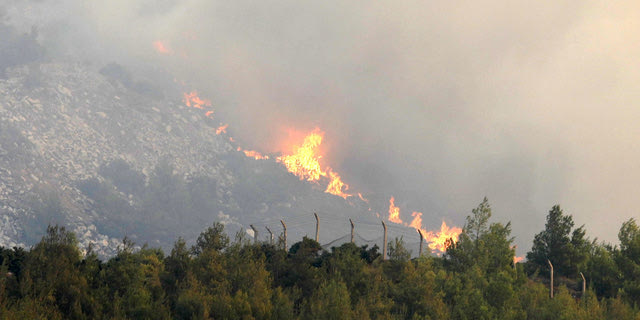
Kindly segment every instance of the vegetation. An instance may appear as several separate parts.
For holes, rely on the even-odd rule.
[[[426,256],[411,260],[401,239],[396,239],[390,243],[389,260],[383,261],[378,247],[369,248],[347,243],[324,252],[316,241],[306,238],[286,250],[282,246],[251,242],[240,233],[231,242],[220,223],[216,223],[202,232],[193,246],[189,246],[180,238],[166,257],[162,250],[146,247],[134,251],[132,242],[125,238],[116,256],[103,263],[88,247],[84,256],[77,245],[74,234],[61,227],[49,227],[41,241],[28,251],[20,248],[0,249],[0,319],[311,319],[638,319],[640,291],[640,228],[633,218],[623,224],[619,234],[619,247],[586,240],[584,227],[573,229],[572,218],[555,205],[550,211],[545,229],[536,236],[527,263],[514,264],[513,238],[510,225],[491,221],[491,207],[485,198],[468,218],[458,242],[450,242],[448,250],[442,257]],[[557,267],[554,299],[549,298],[546,260],[552,260]],[[580,272],[587,276],[587,291],[582,293]]]

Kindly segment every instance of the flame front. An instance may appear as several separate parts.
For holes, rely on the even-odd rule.
[[[388,216],[389,221],[399,224],[404,224],[399,216],[400,212],[399,208],[395,206],[394,201],[395,201],[394,197],[391,197],[389,203],[390,201],[389,210],[389,218]]]
[[[294,154],[279,156],[276,160],[284,165],[288,171],[299,177],[301,180],[314,181],[318,181],[322,178],[327,178],[329,181],[325,192],[345,198],[352,196],[343,192],[348,189],[348,185],[341,181],[340,175],[328,167],[324,170],[319,161],[321,157],[318,153],[318,148],[321,144],[323,139],[324,133],[317,128],[305,137],[301,146],[296,147]]]
[[[520,256],[522,257],[514,256],[513,260],[514,264],[516,264],[524,261],[524,257]]]

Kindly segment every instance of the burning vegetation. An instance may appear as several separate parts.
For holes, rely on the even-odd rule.
[[[325,192],[346,199],[353,195],[346,192],[350,187],[342,181],[341,176],[330,167],[322,164],[322,154],[320,150],[324,137],[324,132],[317,128],[305,135],[301,144],[291,144],[287,146],[291,151],[274,159],[285,166],[288,171],[296,176],[301,180],[317,183],[326,183]],[[409,223],[403,222],[400,216],[400,208],[395,205],[395,197],[389,199],[388,220],[391,222],[413,228],[421,232],[432,252],[440,254],[446,251],[448,240],[457,241],[459,234],[463,231],[458,227],[450,227],[443,221],[439,231],[428,231],[422,227],[422,212],[412,212],[413,220]],[[186,106],[204,110],[211,107],[211,100],[199,98],[196,90],[183,94],[183,101]],[[236,150],[243,153],[247,157],[259,160],[266,160],[271,158],[257,151],[245,149],[237,145]],[[227,133],[228,124],[220,124],[214,132],[218,135]],[[359,199],[368,204],[368,199],[363,197],[361,193],[357,193]],[[207,110],[205,116],[212,118],[214,110]],[[234,137],[229,137],[230,142],[235,143]]]
[[[302,145],[295,147],[292,154],[280,156],[276,160],[284,165],[288,171],[300,178],[300,180],[306,180],[312,182],[317,182],[321,180],[327,180],[328,182],[325,192],[345,198],[350,197],[350,194],[344,193],[350,187],[342,181],[340,175],[329,167],[321,165],[320,160],[322,157],[318,151],[325,133],[316,128],[304,138]]]
[[[399,207],[395,206],[395,198],[391,197],[389,201],[389,213],[388,220],[391,222],[411,227],[421,232],[433,253],[444,253],[447,248],[448,240],[450,239],[454,242],[458,241],[458,237],[462,230],[460,227],[450,227],[443,221],[439,231],[426,231],[422,226],[422,212],[413,212],[412,214],[413,220],[409,223],[404,223],[400,217],[400,211]]]

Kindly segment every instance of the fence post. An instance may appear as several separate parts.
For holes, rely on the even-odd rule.
[[[319,218],[317,214],[317,213],[314,212],[314,214],[316,221],[316,232],[315,241],[318,242],[319,242]]]
[[[285,222],[282,220],[280,220],[281,223],[283,227],[284,231],[284,246],[285,252],[288,249],[287,244],[287,228]]]
[[[258,243],[258,232],[256,228],[251,224],[250,226],[251,228],[254,232],[254,243]]]
[[[272,246],[273,244],[273,240],[274,240],[272,231],[270,230],[268,226],[265,226],[265,227],[269,233],[270,235],[270,242],[269,242]]]
[[[554,271],[552,263],[551,264],[550,260],[547,260],[550,267],[550,298],[552,298],[553,300],[554,295],[554,291],[553,287],[554,281]]]
[[[419,257],[422,256],[423,244],[424,237],[420,229],[417,230],[420,236],[419,254]]]
[[[582,278],[583,282],[582,283],[582,296],[583,298],[586,292],[586,280],[582,272],[580,272],[580,274]]]
[[[349,219],[351,226],[351,243],[354,243],[354,224],[351,218]]]
[[[382,221],[382,224],[384,229],[384,233],[383,242],[384,240],[383,247],[383,261],[387,259],[387,227],[384,221]]]

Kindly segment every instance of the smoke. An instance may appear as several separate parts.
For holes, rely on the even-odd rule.
[[[288,129],[310,131],[317,126],[326,132],[326,161],[353,189],[380,198],[380,213],[391,195],[403,212],[421,211],[426,229],[437,229],[442,217],[458,226],[485,195],[491,200],[495,221],[511,221],[521,252],[529,249],[533,234],[542,229],[549,208],[559,202],[578,224],[585,224],[590,236],[614,242],[621,223],[632,216],[640,179],[639,108],[640,5],[634,0],[611,3],[603,1],[556,1],[548,3],[481,1],[441,2],[403,1],[373,3],[364,1],[293,1],[116,0],[104,2],[66,1],[11,1],[6,5],[8,22],[24,30],[38,25],[40,40],[50,54],[72,56],[102,65],[112,61],[127,65],[147,64],[161,66],[189,83],[213,102],[217,116],[230,123],[229,132],[248,148],[265,152],[278,151]],[[171,54],[154,52],[153,41],[163,41]]]

